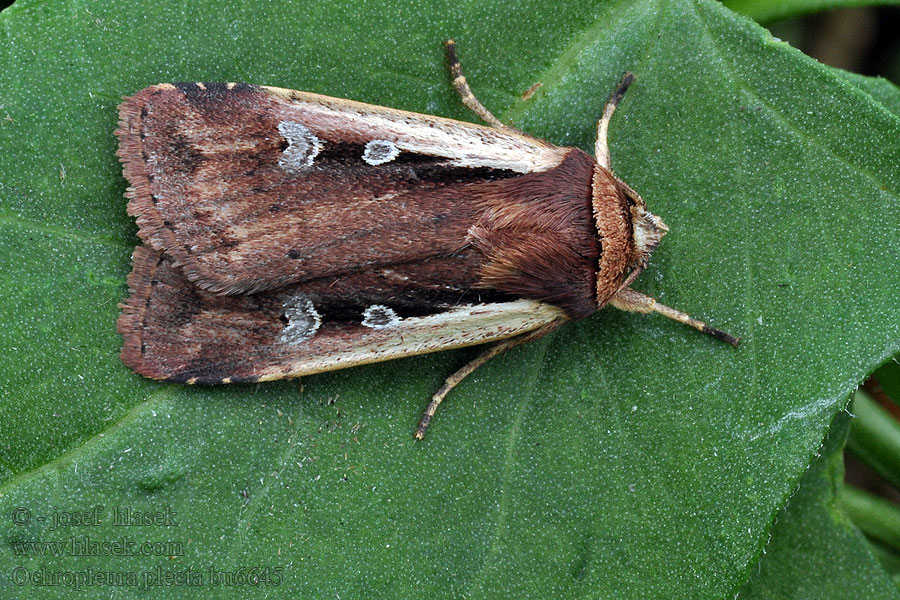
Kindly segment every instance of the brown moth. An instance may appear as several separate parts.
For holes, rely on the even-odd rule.
[[[489,127],[303,92],[247,84],[183,83],[153,85],[124,100],[119,109],[119,154],[127,181],[128,212],[137,219],[142,246],[135,248],[129,291],[117,326],[125,341],[120,357],[127,366],[150,378],[192,384],[268,381],[494,341],[500,341],[449,378],[432,399],[415,434],[421,439],[439,403],[459,381],[493,356],[610,304],[625,311],[658,312],[737,346],[738,339],[630,289],[668,228],[648,210],[640,196],[612,173],[606,137],[610,119],[633,77],[627,73],[608,103],[599,124],[594,158],[577,148],[558,147],[502,124],[471,94],[450,40],[447,46],[454,86],[464,101]]]

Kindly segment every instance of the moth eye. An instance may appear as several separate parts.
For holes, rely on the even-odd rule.
[[[281,121],[278,125],[278,130],[288,143],[287,149],[285,147],[278,165],[287,172],[295,172],[311,166],[315,157],[319,154],[322,147],[322,141],[317,137],[306,127],[300,123],[289,121]]]
[[[373,166],[384,164],[393,160],[399,155],[400,150],[393,142],[386,140],[371,140],[366,144],[362,158],[367,163]]]
[[[401,319],[393,309],[383,305],[371,305],[363,313],[362,325],[368,327],[375,329],[383,329],[399,323]]]
[[[304,294],[300,293],[286,299],[283,304],[284,316],[287,321],[279,339],[282,343],[297,344],[311,338],[321,326],[321,316],[315,308],[312,301]]]

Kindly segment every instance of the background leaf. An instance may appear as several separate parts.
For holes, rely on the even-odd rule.
[[[775,22],[779,20],[818,12],[843,8],[876,5],[898,4],[897,0],[741,0],[723,0],[723,4],[732,10],[746,15],[758,22],[766,24]]]
[[[839,491],[843,484],[843,450],[850,419],[850,414],[840,413],[818,457],[806,472],[788,503],[779,513],[772,531],[772,537],[758,568],[738,597],[742,600],[789,598],[838,598],[863,597],[871,600],[897,597],[897,587],[874,559],[869,545],[843,511],[839,499]]]
[[[121,575],[120,595],[220,597],[228,572],[242,597],[731,597],[754,570],[775,515],[807,467],[835,415],[864,375],[900,349],[898,204],[900,120],[868,93],[713,2],[368,2],[363,5],[308,2],[77,3],[21,1],[0,15],[7,40],[0,53],[0,332],[0,516],[0,596],[66,597],[91,568]],[[118,98],[160,81],[246,81],[294,88],[470,120],[449,85],[440,42],[455,37],[469,80],[482,101],[502,118],[553,142],[591,149],[597,116],[624,70],[638,75],[611,127],[613,165],[672,229],[636,287],[744,338],[738,351],[662,319],[606,311],[493,361],[453,392],[424,443],[414,444],[410,434],[430,392],[478,350],[445,353],[307,378],[301,394],[296,383],[194,389],[145,381],[120,365],[114,324],[137,229],[125,213],[113,132]],[[159,542],[135,556],[15,556],[18,542],[72,540]],[[170,524],[117,528],[112,518],[127,509],[169,514]],[[100,506],[102,524],[54,526],[53,515],[65,519]],[[265,583],[238,585],[253,567]],[[535,81],[544,84],[529,102],[520,97]],[[184,573],[181,585],[153,577]]]

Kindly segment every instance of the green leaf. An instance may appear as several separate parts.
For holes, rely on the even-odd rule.
[[[772,523],[856,383],[900,348],[896,223],[900,220],[900,120],[869,94],[714,2],[424,3],[232,2],[145,3],[21,1],[0,15],[7,42],[0,51],[0,382],[0,596],[68,597],[73,585],[42,583],[99,570],[136,578],[114,588],[124,598],[145,592],[165,598],[175,586],[161,576],[204,574],[198,585],[178,585],[184,595],[220,597],[226,573],[244,597],[617,597],[730,598],[754,570]],[[160,81],[246,81],[294,88],[470,120],[450,86],[440,42],[454,36],[474,92],[500,117],[555,143],[592,148],[597,116],[623,70],[638,76],[611,124],[612,164],[672,229],[635,287],[744,338],[737,351],[662,318],[606,311],[490,362],[453,392],[422,444],[410,437],[427,397],[476,350],[444,353],[306,378],[302,392],[294,382],[203,389],[155,383],[132,374],[119,363],[115,321],[137,228],[124,209],[124,183],[114,153],[115,106],[121,96]],[[126,556],[15,556],[13,542],[69,540],[73,536],[100,542],[160,542],[146,553]],[[113,513],[127,509],[173,514],[177,525],[113,526]],[[53,526],[53,515],[70,519],[99,505],[102,524]],[[265,584],[237,586],[253,566]],[[536,81],[544,84],[529,101],[520,98]],[[89,589],[108,596],[110,582]]]
[[[863,76],[838,69],[832,68],[832,72],[836,75],[857,86],[863,91],[871,95],[874,101],[879,103],[896,115],[900,115],[900,89],[888,80],[883,78],[876,78]]]
[[[769,543],[756,571],[738,597],[742,600],[797,598],[838,599],[856,597],[870,599],[894,599],[898,597],[897,587],[875,560],[869,545],[845,513],[847,492],[843,485],[843,448],[850,417],[845,413],[839,415],[818,459],[812,463],[785,507],[778,514]]]
[[[767,24],[780,20],[828,10],[864,6],[898,4],[897,0],[723,0],[723,4],[732,10],[746,15],[761,23]]]
[[[884,391],[896,402],[900,402],[900,362],[898,362],[898,357],[894,357],[879,368],[873,375],[876,379]]]

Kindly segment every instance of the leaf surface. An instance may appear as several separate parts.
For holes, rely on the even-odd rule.
[[[137,578],[116,588],[123,598],[140,594],[145,573],[150,596],[169,597],[164,573],[202,572],[200,584],[178,586],[185,597],[219,597],[218,572],[246,578],[249,568],[268,582],[229,588],[245,597],[622,598],[731,598],[754,570],[775,516],[809,464],[834,417],[863,376],[900,349],[899,270],[900,120],[873,96],[714,2],[420,3],[243,2],[133,3],[111,0],[89,3],[20,1],[0,15],[7,42],[0,47],[0,276],[0,516],[1,587],[24,597],[66,597],[72,586],[48,586],[15,576],[105,569]],[[454,37],[470,82],[481,101],[502,119],[555,143],[591,149],[602,106],[626,69],[638,77],[612,121],[612,164],[672,229],[634,287],[743,338],[737,351],[663,318],[606,311],[494,360],[462,384],[446,401],[424,443],[413,443],[411,432],[430,393],[478,350],[444,353],[306,378],[298,383],[202,388],[154,383],[132,374],[118,362],[117,304],[123,297],[136,228],[127,216],[113,132],[119,97],[163,81],[243,81],[293,88],[469,120],[450,85],[440,43]],[[161,555],[15,556],[14,543],[86,536],[103,543],[125,536],[137,542],[165,542]],[[177,525],[113,526],[116,509],[176,514]],[[53,526],[53,515],[89,512],[101,505],[102,524]],[[538,81],[543,84],[528,101],[521,95]]]

